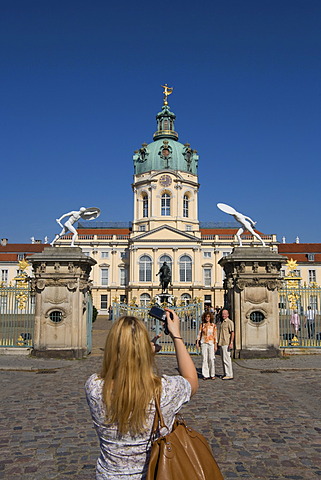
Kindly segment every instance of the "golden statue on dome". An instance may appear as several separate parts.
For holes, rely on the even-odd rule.
[[[166,83],[165,85],[161,85],[162,88],[164,88],[164,93],[163,91],[164,97],[164,105],[168,105],[167,97],[171,94],[173,93],[173,87],[168,87],[168,86]]]

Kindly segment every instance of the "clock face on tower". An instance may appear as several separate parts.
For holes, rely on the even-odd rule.
[[[161,185],[165,187],[167,187],[171,185],[172,181],[171,177],[168,175],[162,175],[159,180],[160,185]]]

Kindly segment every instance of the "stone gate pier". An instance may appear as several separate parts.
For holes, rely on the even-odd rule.
[[[83,254],[80,247],[48,247],[43,252],[33,255],[30,260],[34,271],[34,287],[36,295],[34,342],[34,348],[32,354],[36,356],[50,356],[70,358],[82,358],[90,351],[91,335],[91,299],[90,295],[91,283],[89,276],[92,267],[97,261]]]
[[[287,259],[267,247],[235,247],[231,254],[220,259],[219,264],[224,268],[225,274],[226,305],[230,311],[230,315],[235,324],[235,358],[266,357],[276,356],[280,354],[279,344],[280,340],[279,331],[278,289],[281,285],[280,268]]]

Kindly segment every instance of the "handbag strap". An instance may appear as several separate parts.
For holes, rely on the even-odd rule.
[[[165,423],[164,420],[162,412],[161,413],[160,400],[161,392],[159,392],[159,393],[155,398],[155,414],[152,431],[152,434],[156,434],[155,433],[160,425],[160,428],[168,428]]]

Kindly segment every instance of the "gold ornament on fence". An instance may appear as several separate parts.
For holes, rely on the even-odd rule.
[[[300,300],[300,296],[299,292],[301,281],[301,277],[297,275],[296,270],[297,272],[298,266],[297,261],[291,259],[287,261],[286,266],[288,269],[288,274],[284,279],[286,283],[287,291],[287,296],[291,309],[294,310],[298,308],[298,304]]]
[[[288,295],[288,299],[290,303],[290,308],[293,310],[297,309],[297,303],[300,298],[300,295],[294,292],[290,292]]]
[[[18,275],[13,279],[15,281],[16,285],[16,287],[21,290],[20,291],[16,296],[16,298],[18,302],[18,307],[21,311],[22,310],[26,308],[26,304],[29,296],[27,291],[23,291],[29,289],[29,278],[26,269],[31,266],[30,265],[28,261],[24,259],[18,262],[19,271]]]
[[[129,304],[131,306],[136,306],[136,303],[137,297],[133,297]]]
[[[298,264],[297,266],[297,261],[296,261],[291,258],[291,259],[287,261],[286,266],[288,268],[289,272],[288,271],[288,276],[292,277],[296,275],[295,274],[294,271],[297,270]]]

